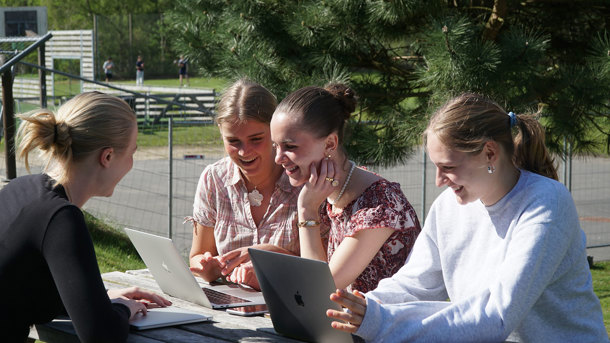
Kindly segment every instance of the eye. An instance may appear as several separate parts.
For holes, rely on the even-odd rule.
[[[440,168],[444,171],[450,171],[454,169],[456,167],[450,166],[443,166]]]

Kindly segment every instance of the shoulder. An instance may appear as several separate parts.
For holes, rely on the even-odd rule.
[[[221,186],[232,184],[235,182],[235,177],[240,177],[236,171],[237,167],[229,157],[225,157],[205,167],[202,173],[200,178],[200,182],[204,182]]]

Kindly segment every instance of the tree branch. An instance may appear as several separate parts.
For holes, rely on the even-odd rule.
[[[505,18],[507,14],[507,7],[506,0],[495,0],[491,15],[485,26],[482,37],[483,41],[493,41],[497,36],[500,30],[503,25]]]

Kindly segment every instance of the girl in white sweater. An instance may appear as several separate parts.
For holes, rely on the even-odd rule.
[[[326,315],[339,321],[332,322],[334,328],[353,333],[368,341],[471,342],[475,341],[576,342],[608,342],[600,304],[592,289],[592,280],[586,259],[585,239],[571,195],[557,180],[556,170],[544,144],[543,129],[533,116],[507,113],[497,104],[479,95],[465,94],[449,101],[433,116],[424,134],[424,139],[430,159],[437,166],[436,185],[449,187],[435,201],[406,264],[393,277],[382,280],[376,289],[366,294],[337,290],[330,298],[351,311],[345,312],[329,310]]]

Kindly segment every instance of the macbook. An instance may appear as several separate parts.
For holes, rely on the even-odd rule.
[[[174,245],[171,239],[131,229],[125,227],[125,231],[161,289],[166,293],[172,296],[210,308],[216,309],[261,304],[266,304],[262,293],[245,286],[216,282],[200,285],[197,281]]]
[[[312,342],[352,342],[352,336],[347,333],[333,329],[331,325],[332,320],[326,316],[327,309],[333,309],[342,310],[341,306],[330,300],[330,294],[337,290],[327,263],[320,261],[250,248],[249,253],[270,314],[274,329],[279,333],[286,336]]]
[[[147,310],[147,314],[143,315],[141,312],[135,315],[130,321],[131,327],[137,330],[142,330],[162,327],[200,322],[211,320],[211,317],[195,312],[175,307],[158,308],[152,308]]]

